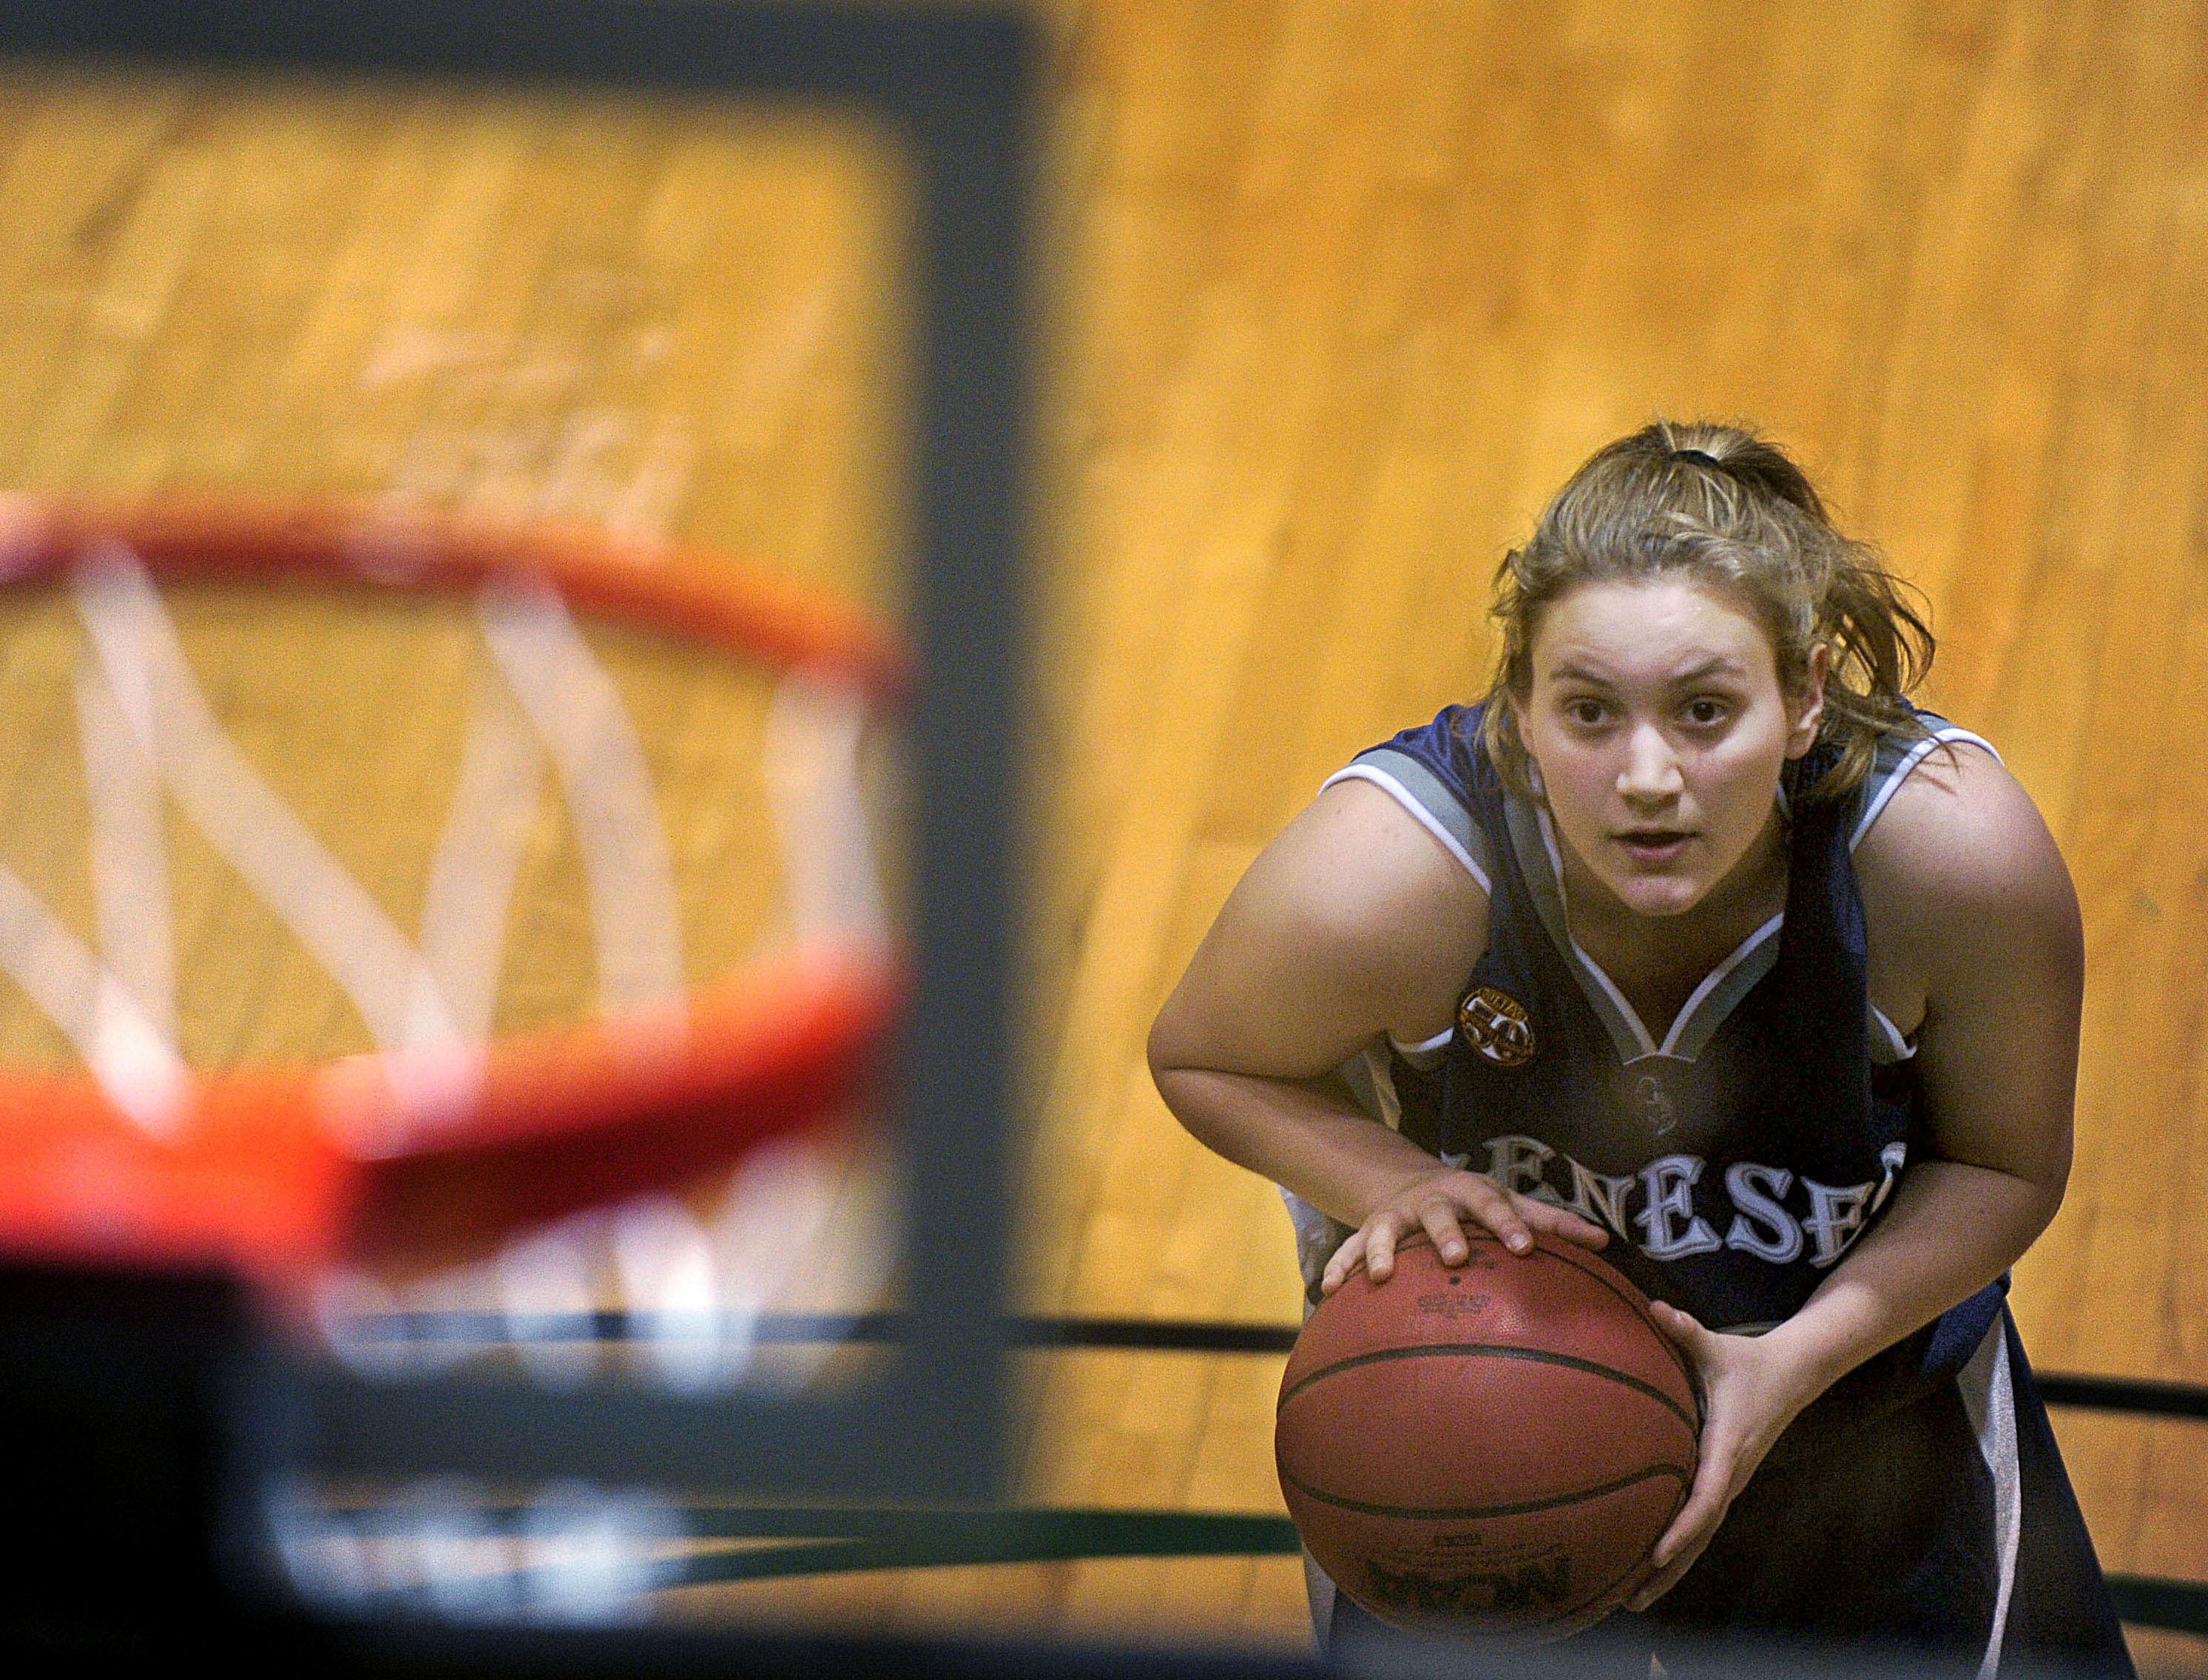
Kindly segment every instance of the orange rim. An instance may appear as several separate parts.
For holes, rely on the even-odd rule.
[[[515,1227],[687,1178],[864,1098],[879,1078],[880,1047],[908,991],[903,963],[873,941],[817,940],[667,1005],[495,1041],[464,1054],[394,1053],[315,1066],[249,1066],[196,1077],[175,1142],[158,1141],[126,1119],[89,1074],[0,1074],[0,1253],[104,1263],[238,1267],[285,1295],[334,1257]],[[895,635],[845,602],[707,551],[549,525],[515,525],[340,504],[289,506],[177,500],[116,509],[0,498],[0,585],[45,583],[100,542],[121,543],[159,579],[462,593],[495,578],[542,579],[580,609],[781,669],[815,670],[886,706],[907,692],[911,668]]]

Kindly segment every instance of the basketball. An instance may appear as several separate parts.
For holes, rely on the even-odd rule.
[[[1468,1232],[1469,1258],[1449,1267],[1423,1237],[1398,1250],[1394,1276],[1377,1286],[1360,1269],[1311,1314],[1285,1371],[1276,1416],[1276,1466],[1288,1509],[1312,1557],[1344,1593],[1383,1621],[1415,1632],[1533,1641],[1558,1637],[1593,1623],[1623,1599],[1648,1551],[1684,1502],[1697,1462],[1701,1407],[1686,1359],[1653,1320],[1644,1295],[1593,1252],[1545,1236],[1521,1257],[1485,1232]]]

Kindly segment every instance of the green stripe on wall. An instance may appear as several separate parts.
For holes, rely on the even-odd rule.
[[[834,1508],[726,1509],[690,1509],[691,1532],[699,1538],[800,1539],[805,1544],[767,1546],[687,1560],[675,1584],[740,1581],[809,1573],[1133,1557],[1295,1555],[1300,1549],[1295,1528],[1284,1516],[1221,1513],[1071,1509],[865,1510]],[[2136,1625],[2208,1636],[2208,1583],[2115,1574],[2108,1578],[2121,1619]]]
[[[918,1509],[698,1503],[684,1507],[684,1526],[691,1541],[754,1541],[763,1543],[670,1559],[657,1585],[673,1587],[830,1573],[1141,1557],[1294,1556],[1301,1550],[1296,1531],[1287,1516],[1260,1514],[1082,1509],[1003,1508]],[[2208,1636],[2208,1582],[2113,1574],[2108,1579],[2121,1618],[2134,1625]]]

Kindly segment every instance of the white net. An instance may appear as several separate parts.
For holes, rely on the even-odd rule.
[[[518,573],[467,596],[171,581],[121,542],[88,546],[51,582],[0,588],[0,1070],[87,1076],[143,1138],[181,1143],[206,1080],[239,1066],[314,1064],[379,1093],[333,1109],[385,1119],[393,1136],[352,1135],[363,1153],[406,1142],[423,1114],[465,1114],[496,1046],[615,1015],[681,1033],[686,998],[811,943],[883,940],[902,914],[897,746],[857,688],[597,615]],[[10,524],[51,499],[189,493],[343,501],[379,510],[382,540],[453,514],[705,544],[893,615],[898,603],[897,171],[855,124],[725,105],[14,67],[0,78],[0,477]],[[716,1169],[513,1233],[411,1250],[402,1230],[315,1281],[312,1327],[332,1357],[371,1381],[476,1371],[562,1393],[621,1383],[681,1396],[828,1385],[864,1353],[761,1334],[777,1313],[857,1314],[884,1303],[899,1249],[896,1138],[841,1113]],[[344,1596],[445,1594],[435,1607],[598,1616],[646,1579],[658,1504],[568,1485],[526,1495],[448,1482],[404,1490],[380,1529],[326,1486],[277,1489],[271,1516],[302,1586]],[[413,560],[405,539],[351,556],[363,573],[403,580]]]

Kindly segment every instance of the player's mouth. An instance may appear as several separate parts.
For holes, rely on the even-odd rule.
[[[1626,831],[1615,837],[1617,842],[1637,864],[1657,867],[1676,861],[1693,837],[1689,831],[1667,829],[1647,829]]]

